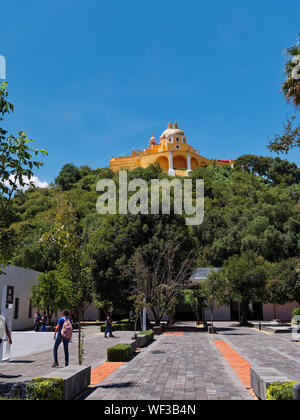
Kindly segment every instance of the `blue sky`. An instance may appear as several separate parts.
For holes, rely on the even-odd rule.
[[[177,120],[188,140],[205,158],[234,158],[246,153],[269,155],[265,145],[274,132],[281,132],[283,120],[295,111],[292,106],[288,106],[280,91],[285,60],[284,49],[294,43],[300,30],[300,0],[290,0],[288,4],[282,0],[216,0],[212,2],[200,0],[116,0],[112,1],[94,0],[56,0],[16,2],[0,0],[1,14],[0,39],[0,55],[6,56],[10,98],[15,105],[15,113],[7,118],[6,127],[14,133],[21,129],[50,153],[45,165],[37,174],[40,179],[52,182],[64,163],[71,162],[77,165],[89,165],[94,168],[108,166],[109,158],[123,153],[132,148],[142,149],[147,145],[153,131],[157,139],[166,127],[169,120]],[[288,154],[288,159],[300,165],[299,150]]]

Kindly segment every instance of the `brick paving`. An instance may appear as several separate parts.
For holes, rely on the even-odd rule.
[[[90,381],[91,386],[94,386],[98,384],[111,374],[117,369],[124,364],[122,363],[124,362],[105,362],[91,371],[91,383]]]
[[[176,334],[164,334],[158,337],[156,341],[132,360],[124,364],[107,378],[100,382],[86,398],[88,400],[202,400],[251,400],[252,398],[246,388],[232,370],[209,336],[205,333],[195,329],[195,331]]]
[[[251,384],[250,371],[251,365],[225,341],[217,339],[213,341],[219,350],[231,367],[234,370],[238,377],[248,390],[251,388]]]
[[[218,323],[218,338],[220,337],[236,350],[247,362],[256,367],[270,367],[275,368],[282,374],[279,376],[285,376],[292,380],[300,380],[300,343],[295,342],[291,342],[291,334],[268,334],[249,328],[244,327],[234,328],[224,324]]]
[[[52,350],[45,351],[31,354],[25,357],[20,357],[12,359],[9,363],[0,363],[0,394],[7,394],[14,383],[19,382],[24,382],[36,377],[48,374],[52,370],[51,366],[53,362],[53,357]],[[85,351],[83,365],[91,365],[92,369],[106,362],[106,349],[122,340],[129,340],[132,336],[132,331],[120,331],[114,333],[115,338],[104,338],[104,334],[99,332],[99,326],[83,327],[83,332],[85,336],[84,341],[84,349]],[[77,365],[77,334],[75,331],[72,341],[69,346],[70,358],[70,364]],[[63,345],[60,345],[58,353],[58,358],[62,368],[64,366],[64,360]]]
[[[299,380],[300,366],[300,343],[291,343],[289,335],[273,335],[242,327],[234,327],[229,323],[216,323],[218,335],[209,335],[201,329],[193,327],[194,323],[181,323],[168,333],[155,337],[155,342],[140,352],[129,362],[112,366],[106,364],[106,348],[118,342],[131,338],[133,332],[115,332],[116,338],[105,338],[99,331],[99,327],[91,326],[85,328],[85,347],[84,364],[91,365],[93,373],[92,381],[94,386],[86,396],[87,400],[97,399],[122,400],[218,400],[244,400],[253,399],[246,389],[249,385],[243,376],[250,365],[276,368],[283,375],[293,380]],[[0,392],[6,392],[13,383],[25,381],[37,376],[41,376],[51,371],[52,351],[44,351],[21,358],[17,358],[8,363],[0,363]],[[73,342],[70,346],[70,364],[77,364],[77,346],[75,333]],[[63,362],[63,350],[61,345],[58,358]]]

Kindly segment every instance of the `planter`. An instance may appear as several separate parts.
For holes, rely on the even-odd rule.
[[[162,327],[160,326],[156,326],[152,328],[153,331],[155,335],[158,335],[162,333]]]
[[[54,332],[55,331],[55,327],[50,325],[49,325],[47,326],[46,327],[46,332]]]
[[[208,326],[208,333],[211,334],[216,334],[216,328],[212,326]]]
[[[142,348],[140,347],[145,347],[147,344],[147,336],[145,333],[144,335],[140,334],[136,336],[137,346],[137,347]]]

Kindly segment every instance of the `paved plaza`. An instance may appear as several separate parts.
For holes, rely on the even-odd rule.
[[[291,379],[299,379],[300,365],[300,343],[292,343],[289,335],[274,335],[243,327],[232,326],[232,323],[216,323],[218,334],[209,336],[203,329],[196,329],[194,322],[179,323],[167,334],[156,336],[153,343],[136,354],[129,362],[120,364],[98,383],[94,384],[82,398],[88,400],[195,400],[250,400],[254,397],[248,389],[249,366],[272,367]],[[0,392],[7,392],[14,382],[23,382],[37,376],[41,376],[51,372],[52,349],[44,351],[35,352],[24,357],[14,357],[10,363],[1,363]],[[84,365],[91,365],[92,370],[99,372],[101,365],[105,364],[107,347],[132,337],[132,332],[115,332],[116,337],[105,339],[98,326],[84,327],[85,341]],[[70,347],[70,364],[77,364],[77,346],[76,333]],[[59,358],[63,366],[63,351],[62,346],[59,351]],[[38,333],[32,337],[37,340],[42,333]],[[37,342],[32,347],[36,348]],[[41,340],[47,341],[45,337]]]

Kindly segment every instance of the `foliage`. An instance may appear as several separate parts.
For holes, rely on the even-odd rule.
[[[294,75],[296,66],[299,66],[300,48],[300,33],[299,37],[296,43],[291,47],[286,50],[289,57],[286,63],[285,68],[286,79],[282,85],[282,91],[284,95],[289,102],[291,99],[295,106],[300,106],[300,82],[299,78]],[[300,70],[298,70],[298,75],[300,75]]]
[[[287,297],[297,301],[294,291],[298,291],[295,261],[300,253],[300,215],[299,210],[300,188],[297,182],[298,167],[283,160],[266,158],[266,168],[263,157],[243,157],[237,159],[241,164],[236,168],[212,166],[196,169],[192,174],[193,179],[205,179],[205,215],[203,223],[198,226],[186,227],[184,217],[177,215],[97,215],[95,204],[97,200],[96,183],[100,178],[111,178],[118,184],[118,174],[106,169],[79,168],[81,178],[70,190],[62,191],[59,186],[43,189],[31,188],[13,195],[10,215],[7,219],[7,226],[12,233],[11,238],[20,238],[14,248],[13,264],[43,272],[58,271],[62,280],[69,284],[70,277],[89,286],[87,297],[92,293],[91,302],[108,302],[112,306],[128,310],[130,304],[128,298],[137,293],[133,277],[133,259],[137,251],[141,256],[142,266],[151,267],[152,260],[157,262],[162,249],[169,243],[179,246],[175,265],[177,270],[190,252],[194,251],[197,267],[224,267],[232,256],[237,258],[250,251],[270,264],[281,263],[283,270],[287,272]],[[49,233],[57,235],[57,213],[69,206],[71,210],[66,210],[60,224],[65,232],[72,232],[69,250],[75,247],[74,260],[81,263],[72,264],[72,259],[66,264],[64,251],[54,240],[39,242],[40,238]],[[141,168],[128,172],[128,180],[137,176],[148,181],[153,177],[168,177],[154,166],[145,169]],[[74,216],[76,221],[70,228],[69,222]]]
[[[13,211],[12,206],[12,198],[16,191],[30,185],[33,174],[33,168],[37,169],[43,165],[43,162],[35,159],[38,154],[47,155],[46,150],[38,149],[32,147],[33,140],[29,139],[24,131],[19,131],[19,138],[12,135],[8,135],[7,131],[0,127],[0,268],[7,263],[11,256],[13,248],[16,242],[14,235],[14,231],[9,227]],[[14,107],[8,100],[7,82],[3,82],[0,86],[0,121],[3,121],[5,115],[13,111]]]
[[[298,382],[289,381],[281,383],[282,382],[274,382],[269,384],[267,389],[266,398],[268,400],[294,400],[293,395],[293,389],[294,385]]]
[[[298,307],[299,308],[294,308],[292,312],[292,317],[299,316],[300,316],[300,308]]]
[[[107,360],[111,362],[125,362],[129,360],[131,355],[131,346],[126,344],[118,344],[116,345],[108,348],[107,351]]]
[[[132,257],[132,266],[125,272],[128,277],[131,277],[134,286],[134,293],[145,297],[147,304],[150,305],[154,315],[156,325],[159,325],[161,320],[172,302],[179,296],[186,287],[193,269],[193,262],[190,253],[184,257],[183,247],[180,243],[166,242],[156,249],[145,247],[137,250]]]
[[[79,324],[78,335],[78,363],[81,364],[82,345],[81,336],[81,320],[84,312],[88,305],[93,301],[94,293],[93,283],[90,276],[90,262],[89,257],[84,251],[84,241],[81,236],[80,227],[76,213],[72,205],[63,198],[59,196],[59,207],[55,219],[54,227],[50,231],[43,234],[40,240],[41,246],[52,244],[56,245],[59,255],[59,259],[57,267],[57,271],[58,275],[62,280],[67,293],[68,304],[72,309]]]
[[[226,283],[227,289],[227,293],[233,300],[242,302],[242,324],[246,324],[247,322],[249,303],[252,302],[264,302],[265,298],[265,292],[267,276],[267,268],[265,260],[252,251],[248,251],[239,256],[234,256],[229,258],[224,268],[221,272],[220,275]]]
[[[266,285],[266,290],[267,302],[274,304],[274,318],[277,319],[276,309],[276,305],[283,305],[287,302],[297,301],[300,305],[299,301],[300,297],[300,272],[299,268],[300,264],[300,260],[297,258],[293,258],[280,262],[269,265],[267,282]]]
[[[282,85],[282,91],[288,102],[292,101],[296,108],[300,106],[300,80],[299,76],[300,72],[299,68],[300,62],[300,34],[297,42],[292,46],[286,50],[287,55],[289,56],[285,66],[286,79]],[[279,153],[287,153],[292,149],[300,146],[300,126],[293,127],[294,120],[296,119],[295,114],[288,119],[284,126],[284,131],[283,135],[275,134],[275,136],[268,146],[269,150]]]
[[[191,308],[195,315],[197,323],[201,322],[200,321],[201,315],[201,311],[206,307],[206,303],[205,292],[203,286],[204,285],[200,283],[195,286],[189,289],[184,290],[183,295],[183,303],[186,304],[190,305]]]
[[[50,271],[47,273],[42,273],[37,277],[36,282],[31,288],[32,295],[31,297],[33,306],[41,309],[45,309],[48,316],[48,321],[51,322],[52,315],[56,313],[61,309],[67,305],[68,301],[68,290],[64,281],[60,277],[56,271]]]
[[[64,387],[63,385],[65,380],[57,378],[36,378],[26,384],[26,400],[63,400]]]
[[[58,176],[55,180],[55,184],[60,186],[63,190],[70,190],[74,184],[75,184],[81,179],[81,175],[80,171],[75,165],[71,164],[65,164],[61,170]]]
[[[251,174],[261,177],[266,180],[266,182],[270,183],[274,185],[280,185],[280,184],[288,186],[300,183],[300,170],[295,163],[291,163],[287,160],[283,160],[278,157],[274,158],[261,156],[251,155],[243,155],[238,158],[235,162],[235,169],[246,171]]]
[[[141,315],[142,312],[145,305],[145,297],[143,293],[139,294],[136,294],[129,297],[129,301],[132,302],[133,302],[134,310],[134,330],[136,334],[137,328],[137,324],[138,320]]]
[[[271,151],[278,153],[288,153],[292,149],[296,147],[300,147],[300,125],[294,127],[294,123],[296,119],[295,115],[290,116],[287,120],[283,125],[284,132],[281,134],[276,133],[273,140],[269,142],[268,149]]]

